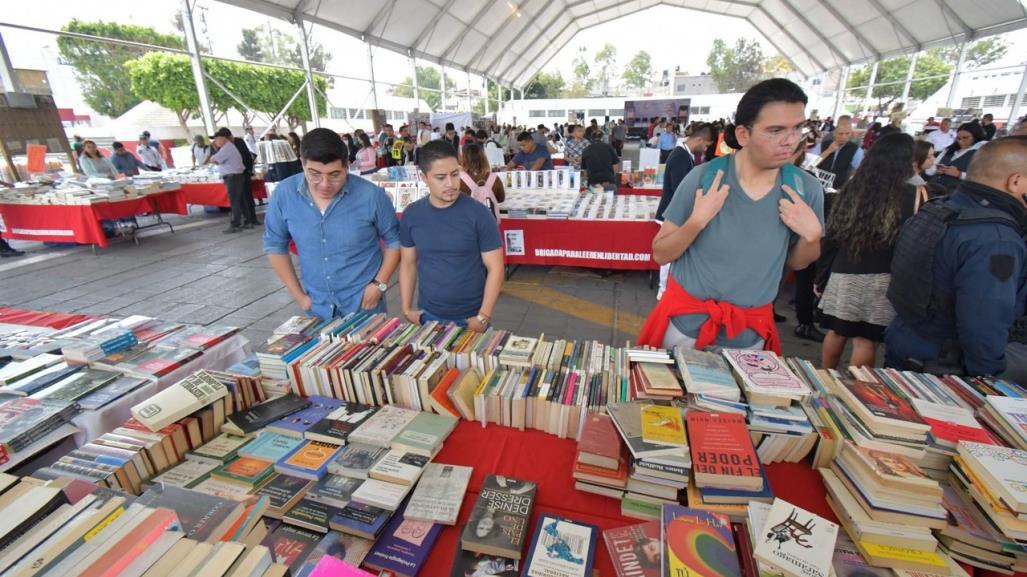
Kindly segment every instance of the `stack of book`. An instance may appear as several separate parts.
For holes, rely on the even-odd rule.
[[[741,392],[728,363],[720,354],[704,351],[699,351],[690,347],[675,347],[673,352],[678,370],[684,382],[685,390],[690,397],[700,396],[734,402],[738,402],[741,397]]]
[[[951,467],[950,484],[954,492],[948,509],[958,524],[942,530],[939,535],[941,545],[954,559],[984,569],[1006,573],[1027,571],[1027,553],[1024,548],[1027,538],[1027,495],[1024,490],[1027,473],[1027,451],[987,444],[961,442]]]
[[[731,349],[724,349],[723,354],[736,374],[750,404],[760,404],[784,407],[790,406],[794,402],[799,402],[807,398],[812,392],[805,382],[797,378],[788,368],[787,364],[771,351],[762,351]]]
[[[750,526],[751,534],[762,537],[753,541],[752,558],[771,572],[790,577],[829,577],[834,573],[832,563],[839,527],[834,523],[783,500],[775,499],[769,510],[763,515],[750,516],[763,524],[760,528]]]
[[[802,462],[810,452],[815,447],[818,437],[802,406],[790,405],[786,407],[752,404],[749,408],[749,429],[761,463],[768,464],[781,461],[788,462]]]
[[[947,513],[942,504],[942,488],[906,456],[868,449],[846,441],[839,458],[829,468],[820,470],[828,493],[827,500],[855,545],[872,565],[897,569],[932,571],[938,572],[947,568],[948,562],[931,531],[947,526]]]
[[[628,480],[628,467],[619,435],[610,417],[602,414],[591,414],[586,417],[577,446],[577,453],[573,471],[576,489],[617,499],[622,499]]]
[[[978,414],[985,423],[1008,445],[1022,450],[1027,450],[1027,429],[1023,423],[1027,423],[1027,398],[987,395],[985,404],[980,407]]]
[[[110,330],[82,337],[62,348],[62,353],[67,360],[79,363],[87,363],[101,359],[107,356],[131,348],[139,342],[133,331],[126,329],[118,330]]]
[[[77,431],[70,423],[72,418],[79,412],[79,405],[73,401],[20,398],[16,397],[0,402],[0,465],[7,463],[19,453],[23,456],[30,455]]]
[[[302,334],[285,334],[281,335],[275,335],[266,343],[256,350],[256,354],[261,372],[266,378],[277,381],[286,381],[290,379],[287,369],[287,364],[317,341],[312,340],[310,336]]]
[[[735,522],[743,522],[746,516],[745,504],[751,501],[768,501],[773,499],[766,473],[752,444],[744,417],[739,415],[690,411],[687,416],[693,473],[693,481],[688,488],[688,503],[693,508],[726,514]]]

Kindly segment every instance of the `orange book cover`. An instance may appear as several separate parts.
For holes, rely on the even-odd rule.
[[[441,414],[443,410],[453,416],[459,418],[461,415],[448,396],[448,391],[457,381],[462,373],[458,368],[452,367],[446,372],[439,384],[431,391],[431,396],[436,409]]]
[[[576,461],[573,468],[574,473],[586,474],[591,476],[600,477],[618,480],[626,480],[628,476],[628,467],[626,459],[620,459],[617,471],[601,467],[598,467]]]
[[[149,516],[128,535],[112,547],[85,570],[79,577],[113,577],[119,574],[160,537],[165,531],[178,525],[177,515],[173,510],[165,508],[157,508]]]
[[[316,471],[326,464],[334,455],[340,446],[318,441],[307,441],[304,445],[300,446],[285,462],[285,464],[294,467]]]
[[[223,472],[241,477],[251,478],[257,477],[265,472],[269,468],[273,466],[272,462],[252,457],[243,456],[228,464],[223,467]]]

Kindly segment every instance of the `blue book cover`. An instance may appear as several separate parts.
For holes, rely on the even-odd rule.
[[[251,457],[276,462],[303,443],[303,439],[298,438],[269,431],[265,431],[256,438],[239,449],[238,455]]]
[[[258,360],[255,354],[251,354],[251,355],[236,363],[228,367],[225,372],[246,376],[255,377],[259,377],[261,373]]]
[[[306,431],[333,411],[346,404],[342,400],[315,395],[308,398],[310,404],[305,408],[293,413],[270,424],[267,430],[299,438],[303,438]]]
[[[354,502],[351,502],[329,520],[329,524],[332,529],[373,539],[379,535],[393,514],[387,510]]]
[[[543,514],[538,521],[522,571],[521,576],[526,577],[537,575],[558,575],[562,577],[591,577],[599,529],[594,525]]]
[[[746,503],[751,500],[757,500],[769,503],[773,501],[774,497],[766,473],[763,463],[761,461],[760,466],[760,474],[763,480],[763,488],[759,491],[750,491],[709,487],[705,487],[699,488],[700,495],[704,502],[709,503]]]
[[[436,523],[404,519],[405,504],[393,517],[382,536],[377,540],[364,560],[364,565],[372,569],[392,571],[397,574],[412,577],[416,575],[424,564],[437,538],[444,526]]]

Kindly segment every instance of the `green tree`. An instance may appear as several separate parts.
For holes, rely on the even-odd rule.
[[[236,49],[240,56],[247,60],[255,62],[265,62],[265,57],[262,46],[261,38],[258,34],[257,29],[242,29],[242,39]]]
[[[650,54],[646,51],[642,50],[635,54],[626,66],[622,76],[627,85],[642,88],[648,86],[651,82],[653,73]]]
[[[706,60],[710,74],[722,92],[741,92],[767,77],[766,60],[758,41],[739,38],[733,47],[729,47],[723,40],[718,38],[714,42]]]
[[[610,82],[616,72],[616,47],[611,43],[606,43],[597,53],[595,57],[595,62],[597,66],[596,75],[596,81],[601,89],[603,95],[608,95],[610,87]]]
[[[573,60],[574,83],[581,85],[586,89],[591,89],[593,85],[593,80],[591,76],[591,70],[585,58],[586,46],[580,46],[578,50],[578,56]]]
[[[416,72],[420,98],[428,104],[429,108],[433,111],[441,109],[441,81],[442,77],[439,69],[429,66],[416,66]],[[400,84],[392,88],[391,93],[396,96],[414,98],[413,77],[407,76]],[[447,92],[452,102],[452,93],[455,86],[455,80],[447,74],[446,77]]]
[[[982,67],[1002,58],[1008,50],[1008,42],[999,36],[992,36],[973,43],[968,51],[965,63],[965,67],[970,69]],[[957,46],[931,49],[927,53],[932,53],[946,63],[954,67],[957,63],[961,47]]]
[[[301,48],[298,41],[291,35],[272,28],[256,27],[249,29],[243,29],[241,42],[237,46],[238,53],[245,59],[258,62],[303,68]],[[310,57],[311,69],[317,71],[325,71],[332,58],[331,53],[326,51],[322,45],[315,41],[311,41],[310,50]]]
[[[882,112],[888,109],[892,102],[901,98],[910,63],[910,57],[899,57],[880,62],[872,94],[878,100],[877,109]],[[918,57],[910,92],[910,96],[915,99],[924,100],[942,87],[947,81],[947,75],[951,73],[953,67],[929,50]],[[850,73],[848,83],[850,88],[849,95],[864,99],[872,66],[867,65]],[[917,78],[926,78],[923,80],[914,80]]]
[[[557,70],[551,73],[540,71],[528,84],[524,91],[524,95],[526,99],[540,99],[547,98],[551,99],[560,98],[566,82]]]
[[[74,67],[86,103],[95,110],[107,116],[117,117],[139,103],[140,99],[131,91],[131,81],[124,68],[125,63],[148,53],[145,49],[69,37],[59,37],[57,41],[62,60]],[[65,31],[150,44],[172,48],[183,48],[182,40],[175,35],[161,34],[152,28],[99,21],[89,22],[73,19],[61,29]]]

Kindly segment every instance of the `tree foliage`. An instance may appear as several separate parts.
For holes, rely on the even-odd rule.
[[[524,93],[525,99],[541,99],[546,98],[551,99],[560,98],[565,85],[565,81],[559,72],[555,71],[551,73],[540,71],[527,86]]]
[[[1008,42],[1000,36],[993,36],[974,42],[968,51],[965,63],[965,67],[969,69],[978,68],[998,60],[1004,56],[1008,49]],[[961,47],[956,45],[951,47],[931,49],[927,52],[933,54],[944,62],[954,67],[957,63]]]
[[[606,43],[597,53],[595,57],[596,68],[596,82],[601,89],[604,95],[608,95],[611,79],[616,75],[616,67],[617,51],[615,46],[611,43]]]
[[[754,84],[768,77],[767,68],[767,59],[763,54],[762,49],[757,41],[743,38],[738,39],[734,46],[728,46],[722,39],[718,38],[714,40],[706,61],[711,75],[721,92],[741,92],[746,90]]]
[[[242,30],[242,39],[236,47],[238,53],[244,58],[250,61],[302,68],[303,64],[300,44],[293,36],[272,28],[256,27]],[[310,41],[310,57],[311,69],[317,71],[325,71],[332,58],[332,54],[316,41]]]
[[[427,88],[432,90],[420,90],[420,98],[428,104],[429,108],[433,111],[441,109],[441,83],[442,77],[439,69],[429,66],[416,66],[416,72],[419,90]],[[407,76],[399,85],[392,88],[391,93],[396,96],[414,98],[413,77]],[[455,85],[454,79],[447,74],[446,77],[447,93],[452,99],[452,92]]]
[[[131,82],[131,90],[139,99],[151,100],[176,112],[181,128],[187,132],[186,121],[200,116],[199,101],[189,58],[183,54],[149,53],[126,64]],[[204,59],[203,64],[205,72],[241,98],[253,110],[275,116],[305,81],[305,75],[299,71],[209,59]],[[209,83],[208,88],[212,110],[216,116],[223,116],[230,109],[245,110],[245,108],[216,85]],[[284,117],[291,130],[295,129],[301,122],[312,119],[307,99],[302,95],[293,101]],[[327,90],[327,83],[323,77],[315,77],[315,82],[322,91]],[[325,114],[326,106],[324,98],[318,95],[319,114]]]
[[[910,63],[910,57],[899,57],[880,62],[873,90],[872,96],[878,100],[877,106],[880,111],[886,110],[891,103],[901,97]],[[930,50],[918,56],[913,79],[926,78],[922,80],[914,80],[911,85],[910,96],[915,99],[924,100],[941,88],[947,81],[947,76],[954,68]],[[851,89],[848,94],[860,98],[864,98],[872,66],[868,65],[851,72],[849,76],[848,85]]]
[[[653,72],[651,62],[651,55],[646,51],[642,50],[635,54],[626,66],[622,76],[627,85],[643,88],[651,84]]]
[[[124,69],[125,63],[147,53],[146,49],[61,36],[57,41],[62,60],[74,67],[86,103],[96,111],[111,117],[119,116],[140,102],[130,89],[131,81]],[[63,31],[111,38],[173,48],[183,48],[183,41],[175,35],[161,34],[152,28],[111,22],[89,22],[73,19],[63,27]]]

